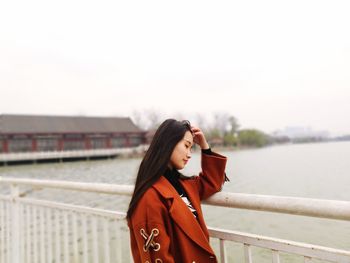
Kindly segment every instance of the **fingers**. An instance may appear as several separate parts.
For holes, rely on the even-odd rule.
[[[201,131],[198,127],[192,126],[191,125],[191,131],[194,133],[202,132]]]
[[[201,148],[202,149],[208,149],[209,147],[208,143],[207,142],[204,134],[200,128],[193,126],[192,125],[191,130],[193,134],[193,137],[194,143],[198,144]]]
[[[195,141],[195,143],[200,143],[204,138],[205,140],[204,135],[204,134],[198,127],[192,126],[191,125],[191,130],[193,134],[193,137],[196,138]]]

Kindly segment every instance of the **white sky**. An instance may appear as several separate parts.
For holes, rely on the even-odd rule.
[[[328,130],[334,135],[350,134],[350,1],[294,1],[171,1],[63,0],[59,1],[41,0],[11,0],[0,3],[0,113],[53,114],[74,115],[78,114],[104,116],[119,115],[130,116],[134,110],[154,109],[163,114],[183,113],[189,115],[200,113],[209,115],[214,112],[226,112],[235,116],[243,128],[256,128],[269,132],[289,126],[309,126],[316,130]]]

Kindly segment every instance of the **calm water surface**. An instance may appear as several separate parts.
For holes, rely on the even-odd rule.
[[[335,142],[331,143],[308,144],[275,146],[261,149],[230,152],[220,152],[228,157],[227,174],[231,181],[225,184],[223,190],[229,192],[259,194],[303,197],[342,200],[350,201],[350,142]],[[275,213],[251,211],[240,209],[220,208],[209,206],[203,206],[207,224],[211,226],[287,239],[350,250],[350,222],[280,214]],[[132,184],[141,159],[117,159],[111,160],[31,165],[0,167],[1,176],[66,180],[86,182],[98,182],[122,184]],[[68,191],[36,189],[32,192],[28,192],[28,196],[57,200],[64,200],[68,202],[112,209],[125,210],[127,206],[129,198],[104,195],[77,193]],[[200,157],[199,153],[194,153],[187,167],[183,170],[183,174],[190,175],[197,174],[200,168]],[[2,187],[0,191],[4,192],[9,191]],[[29,189],[21,189],[22,192]],[[287,262],[298,262],[294,260]]]

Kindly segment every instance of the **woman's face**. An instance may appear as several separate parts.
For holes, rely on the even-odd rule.
[[[178,170],[179,170],[183,169],[191,157],[191,151],[193,144],[193,137],[190,131],[186,131],[186,132],[182,140],[178,142],[173,151],[170,158],[170,166]]]

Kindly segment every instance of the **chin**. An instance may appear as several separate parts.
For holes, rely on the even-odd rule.
[[[180,165],[178,166],[176,166],[175,169],[177,170],[181,170],[185,168],[185,165],[181,165],[183,166]]]

